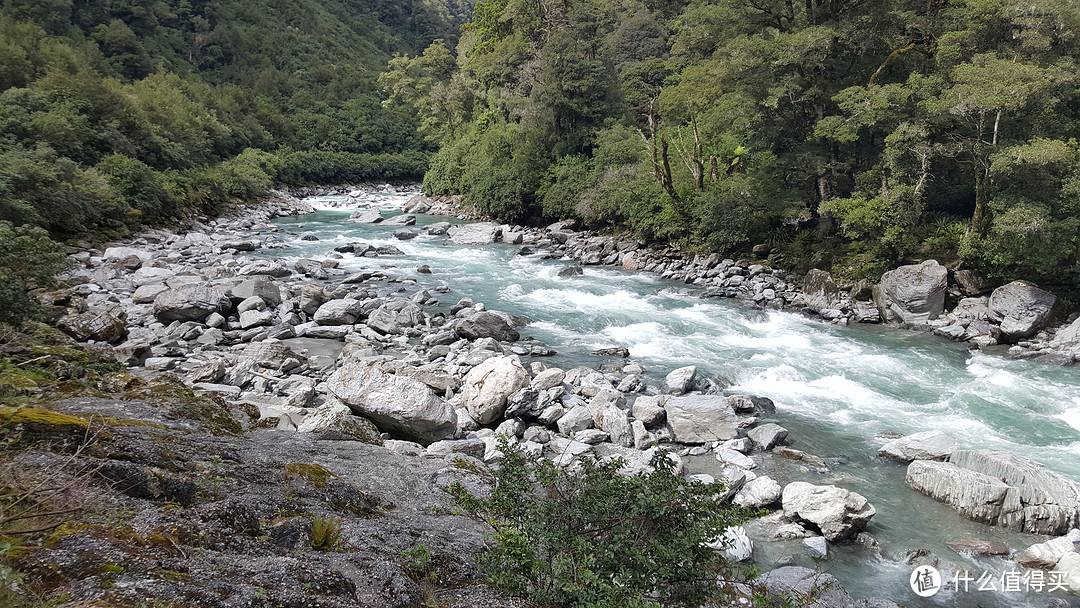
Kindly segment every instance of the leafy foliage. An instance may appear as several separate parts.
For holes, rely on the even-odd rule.
[[[477,561],[496,585],[546,606],[696,606],[719,595],[718,578],[728,572],[723,557],[705,544],[739,521],[742,514],[729,505],[722,504],[715,487],[688,482],[678,475],[671,460],[661,452],[652,459],[650,472],[632,476],[620,475],[621,460],[603,461],[594,455],[581,457],[579,470],[560,469],[547,459],[538,464],[529,461],[519,452],[503,441],[494,490],[488,498],[473,497],[459,485],[450,489],[459,505],[493,526],[493,547]]]
[[[66,268],[69,262],[62,247],[50,239],[45,230],[28,226],[14,227],[10,222],[0,221],[0,318],[3,322],[16,325],[24,320],[33,318],[40,313],[40,306],[36,299],[27,293],[29,289],[50,285],[56,273]]]

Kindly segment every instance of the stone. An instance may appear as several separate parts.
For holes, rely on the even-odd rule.
[[[816,314],[827,310],[839,308],[842,299],[841,294],[831,274],[825,271],[817,269],[811,269],[804,278],[802,284],[802,295],[808,309]]]
[[[627,418],[625,411],[614,405],[609,405],[602,410],[597,427],[608,434],[611,443],[625,447],[634,447],[634,435],[630,423]]]
[[[58,320],[56,325],[62,331],[78,341],[84,342],[90,340],[113,343],[119,342],[127,336],[128,331],[123,321],[112,314],[96,311],[88,311],[80,313],[65,315]]]
[[[593,413],[584,405],[576,405],[563,413],[557,420],[556,423],[559,433],[567,435],[593,427]],[[539,419],[544,420],[543,413]]]
[[[731,449],[721,448],[715,452],[715,457],[719,462],[747,470],[756,469],[757,463],[750,458],[739,452]]]
[[[727,559],[731,561],[738,562],[751,561],[754,547],[753,543],[742,526],[734,526],[726,529],[723,535],[718,539],[708,544],[709,547],[716,551],[723,551]]]
[[[539,373],[534,376],[529,387],[541,391],[550,389],[561,385],[565,378],[565,372],[557,368],[550,368]]]
[[[816,559],[826,559],[828,555],[828,541],[824,537],[818,536],[808,537],[803,539],[803,544],[804,550],[809,557]]]
[[[378,445],[382,445],[382,440],[378,428],[368,420],[355,415],[349,406],[340,401],[334,399],[319,407],[305,417],[297,427],[297,431],[310,434],[317,440],[354,441]]]
[[[249,329],[249,328],[271,324],[274,318],[274,312],[269,310],[248,310],[240,313],[239,320],[241,329]]]
[[[313,283],[308,283],[301,287],[299,306],[301,311],[309,315],[313,315],[321,305],[332,298],[321,285]]]
[[[971,270],[964,269],[953,272],[953,277],[962,294],[969,297],[973,296],[977,296],[987,292],[992,288],[993,284],[989,282],[983,277]]]
[[[455,330],[458,336],[470,340],[485,338],[491,338],[503,342],[516,342],[520,337],[519,333],[507,323],[503,317],[493,312],[484,311],[462,320],[456,325]]]
[[[408,226],[416,224],[416,219],[415,215],[407,214],[399,214],[386,219],[382,223],[386,226]]]
[[[270,281],[263,279],[248,279],[228,290],[228,294],[231,298],[242,301],[252,297],[258,297],[262,299],[268,307],[275,308],[281,303],[281,294],[278,285]]]
[[[648,431],[644,423],[640,420],[634,420],[631,424],[631,430],[633,434],[633,447],[638,450],[646,450],[656,445],[657,441],[656,435]]]
[[[933,319],[937,319],[943,312],[945,292],[947,286],[948,270],[933,260],[929,260],[917,265],[902,266],[883,275],[879,284],[874,290],[875,301],[884,320],[888,322],[922,325]]]
[[[897,604],[886,600],[868,600],[856,601],[843,588],[835,576],[808,568],[795,566],[784,566],[770,571],[759,577],[757,581],[765,590],[766,595],[785,598],[813,598],[812,603],[804,604],[808,608],[899,608]]]
[[[1054,295],[1026,281],[1015,281],[993,290],[988,303],[988,316],[990,320],[1000,324],[1001,336],[998,341],[1011,342],[1032,336],[1039,330],[1045,327],[1051,316],[1056,299]]]
[[[782,489],[779,483],[767,476],[760,476],[750,481],[744,483],[731,500],[737,506],[754,509],[766,507],[779,501],[782,496]]]
[[[941,431],[932,430],[915,433],[895,439],[887,443],[879,449],[878,456],[884,459],[907,463],[916,460],[945,460],[950,456],[956,447],[956,442]]]
[[[583,269],[580,265],[575,265],[566,267],[558,271],[557,276],[565,278],[566,277],[580,276],[583,275]]]
[[[372,329],[382,334],[403,334],[405,328],[414,327],[423,323],[423,312],[416,304],[405,298],[393,298],[380,306],[369,314],[366,324]]]
[[[383,218],[380,211],[377,209],[359,210],[359,209],[350,214],[348,221],[356,223],[367,224],[374,224],[383,222]]]
[[[818,530],[826,539],[835,542],[851,539],[864,530],[867,524],[876,512],[873,506],[860,494],[831,485],[819,486],[803,482],[794,482],[787,485],[783,490],[781,498],[785,517],[790,520]]]
[[[252,296],[245,299],[236,305],[236,313],[242,313],[251,310],[256,310],[260,311],[266,309],[266,302],[257,296]]]
[[[663,406],[666,412],[667,425],[675,442],[689,444],[700,444],[731,439],[735,438],[742,423],[734,411],[728,404],[726,398],[718,395],[689,395],[668,398]]]
[[[169,287],[166,285],[158,283],[159,284],[152,284],[139,286],[135,291],[132,296],[133,303],[138,304],[148,304],[153,303],[154,299],[161,293],[168,291]]]
[[[956,450],[947,463],[916,460],[908,466],[907,481],[910,487],[949,505],[965,516],[976,521],[1009,529],[1038,534],[1061,535],[1080,526],[1080,484],[1048,470],[1042,465],[1011,453],[986,450]]]
[[[496,239],[501,233],[501,225],[490,223],[475,223],[469,224],[453,226],[447,232],[449,241],[457,245],[482,245],[494,243]]]
[[[323,303],[316,311],[312,318],[317,324],[327,326],[352,325],[358,320],[363,310],[363,303],[354,299],[335,299]]]
[[[464,454],[479,459],[483,459],[486,449],[486,445],[484,441],[480,439],[467,439],[456,440],[440,440],[429,445],[426,449],[426,454],[430,456],[438,456],[443,457],[458,454]]]
[[[266,341],[249,344],[240,355],[240,361],[251,361],[255,366],[272,369],[281,369],[286,365],[288,360],[298,358],[297,354],[287,346],[279,342]]]
[[[665,420],[666,412],[664,408],[659,405],[660,401],[659,398],[651,396],[641,396],[634,401],[631,411],[635,419],[640,421],[647,427],[651,427],[660,424]]]
[[[769,450],[783,442],[788,437],[788,430],[774,423],[768,423],[754,428],[747,432],[747,436],[762,450]]]
[[[675,395],[681,395],[687,392],[692,388],[697,372],[696,366],[687,366],[671,371],[665,378],[665,386],[668,393]]]
[[[490,424],[502,416],[506,408],[508,398],[519,390],[528,386],[531,380],[528,372],[516,358],[507,356],[499,356],[487,359],[471,370],[464,378],[461,395],[463,404],[475,420],[482,425]]]
[[[167,290],[158,295],[154,301],[154,313],[158,321],[165,323],[176,321],[201,321],[214,312],[225,314],[231,309],[232,303],[222,290],[204,283],[194,283]]]
[[[946,546],[951,550],[959,554],[963,554],[979,556],[1000,556],[1009,555],[1010,551],[1009,548],[999,541],[974,538],[959,538],[947,540]]]
[[[1062,573],[1061,578],[1074,595],[1080,595],[1080,554],[1074,553],[1070,553],[1063,556],[1054,568],[1054,571]]]
[[[1080,345],[1080,317],[1079,317],[1067,326],[1059,329],[1056,333],[1051,341],[1050,346],[1055,349],[1060,350],[1066,350],[1077,349]]]
[[[1048,570],[1054,567],[1066,553],[1080,553],[1080,530],[1072,529],[1067,535],[1059,537],[1040,543],[1035,544],[1017,553],[1013,558],[1017,563],[1027,568]]]
[[[360,415],[370,419],[383,430],[426,445],[444,438],[454,433],[457,423],[454,409],[435,394],[432,389],[410,378],[389,374],[358,360],[347,363],[333,373],[327,381],[327,388],[330,392]]]

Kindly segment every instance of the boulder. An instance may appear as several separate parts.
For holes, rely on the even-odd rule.
[[[359,210],[359,209],[350,214],[348,221],[355,223],[368,224],[374,224],[383,222],[383,217],[378,209]]]
[[[944,460],[948,458],[956,447],[956,442],[941,431],[932,430],[912,434],[892,440],[887,443],[879,449],[878,456],[884,459],[907,463],[916,460]]]
[[[1074,553],[1070,553],[1063,556],[1054,568],[1054,571],[1061,573],[1060,579],[1071,591],[1075,595],[1080,595],[1080,554]]]
[[[868,522],[876,511],[862,495],[834,486],[819,486],[803,482],[794,482],[787,485],[782,492],[782,504],[785,517],[792,521],[817,530],[827,539],[834,542],[851,539],[864,530]]]
[[[263,279],[248,279],[239,284],[234,286],[228,290],[228,295],[236,301],[242,301],[252,297],[260,297],[270,308],[276,308],[281,302],[281,294],[278,285],[271,281]]]
[[[945,545],[951,550],[959,554],[963,554],[979,556],[989,556],[993,555],[1000,556],[1009,555],[1010,551],[1009,548],[999,541],[993,540],[974,538],[958,538],[948,540]]]
[[[1080,484],[1048,470],[1042,465],[1010,453],[984,450],[958,450],[951,455],[949,462],[914,461],[908,467],[907,482],[910,487],[949,505],[966,517],[980,522],[1020,531],[1040,534],[1063,535],[1080,524]]]
[[[557,419],[556,423],[559,433],[567,435],[593,427],[593,415],[585,405],[576,405],[564,413]],[[542,422],[545,416],[542,414],[540,418]]]
[[[359,361],[353,361],[345,364],[331,375],[327,382],[328,390],[357,413],[370,419],[383,430],[426,445],[444,438],[454,433],[457,424],[455,410],[426,386],[410,378],[389,374]]]
[[[393,298],[380,306],[370,314],[366,322],[369,327],[382,334],[403,334],[403,328],[413,327],[423,323],[423,313],[419,306],[406,298]]]
[[[608,434],[609,439],[611,443],[625,447],[634,447],[634,434],[625,411],[614,405],[609,405],[600,412],[599,420],[597,427]],[[594,421],[596,417],[594,414]]]
[[[738,562],[751,561],[754,547],[753,543],[742,526],[734,526],[726,529],[723,535],[718,539],[708,544],[709,547],[716,551],[723,551],[727,559],[731,561]]]
[[[939,317],[943,313],[945,292],[947,286],[948,270],[933,260],[927,260],[921,264],[902,266],[883,275],[880,283],[874,290],[875,299],[882,317],[887,322],[893,322],[920,325]]]
[[[494,243],[496,239],[501,233],[501,225],[490,223],[477,223],[454,226],[448,229],[449,240],[456,245],[481,245]]]
[[[813,598],[809,603],[801,604],[809,608],[898,608],[898,604],[885,600],[866,600],[858,601],[852,598],[840,584],[839,580],[833,575],[798,566],[785,566],[769,571],[756,580],[764,588],[767,595],[784,598]]]
[[[828,541],[823,537],[815,536],[802,539],[804,550],[811,558],[818,559],[825,559],[828,555]]]
[[[695,379],[697,370],[695,366],[687,366],[671,371],[665,378],[665,386],[668,393],[675,395],[681,395],[691,390]]]
[[[502,316],[492,312],[484,311],[462,320],[456,325],[455,330],[458,336],[470,340],[489,338],[504,342],[514,342],[520,338],[520,334],[512,327],[506,321]]]
[[[244,311],[239,314],[239,320],[241,329],[248,329],[254,327],[271,324],[274,318],[274,312],[270,310],[264,310],[250,309]]]
[[[762,450],[769,450],[783,442],[788,437],[788,430],[774,423],[768,423],[751,429],[746,435]]]
[[[1025,281],[1015,281],[993,290],[988,303],[988,315],[990,320],[1000,324],[1001,336],[998,341],[1009,342],[1032,336],[1040,329],[1045,327],[1051,316],[1056,299],[1054,295]]]
[[[299,356],[286,345],[275,341],[264,341],[249,344],[241,354],[239,358],[240,362],[249,361],[258,367],[274,369],[280,369],[285,366],[290,359],[298,360]]]
[[[667,424],[674,441],[687,444],[699,444],[732,439],[736,437],[742,422],[727,402],[725,397],[717,395],[687,395],[668,398],[663,406],[666,412]]]
[[[89,311],[81,313],[64,315],[57,322],[57,327],[62,331],[78,341],[92,340],[113,343],[121,341],[127,334],[127,329],[122,321],[112,314],[96,311]]]
[[[731,500],[737,506],[754,509],[766,507],[775,503],[782,498],[782,489],[779,483],[767,476],[759,476],[743,485]]]
[[[648,427],[654,426],[663,422],[665,418],[666,412],[660,405],[660,398],[651,396],[641,396],[636,399],[632,406],[632,415],[638,420]]]
[[[409,214],[399,214],[386,219],[382,223],[386,226],[408,226],[416,224],[416,219],[415,215]]]
[[[530,384],[530,387],[539,391],[546,390],[561,385],[565,378],[565,374],[564,370],[556,368],[550,368],[535,375]]]
[[[839,290],[831,274],[825,271],[817,269],[811,269],[804,278],[802,286],[802,295],[808,309],[813,312],[818,313],[828,310],[839,308],[842,298]]]
[[[343,325],[351,325],[355,323],[362,313],[363,305],[360,301],[353,299],[334,299],[323,304],[318,308],[313,316],[313,320],[320,325],[332,326]]]
[[[1067,326],[1059,329],[1054,336],[1051,342],[1051,347],[1058,350],[1074,350],[1080,347],[1080,318],[1078,318]]]
[[[499,419],[505,411],[508,398],[519,390],[528,386],[531,379],[528,372],[515,357],[500,356],[487,359],[471,370],[464,378],[462,390],[462,401],[472,418],[482,425],[489,424]]]
[[[231,302],[223,290],[204,283],[193,283],[170,289],[158,295],[154,300],[154,313],[158,320],[165,324],[175,321],[201,321],[214,312],[225,314],[231,309]]]
[[[317,408],[311,413],[307,415],[297,427],[297,431],[310,434],[317,440],[354,441],[378,445],[382,445],[382,441],[379,431],[374,424],[367,420],[354,414],[350,407],[337,399],[331,399],[325,404]]]

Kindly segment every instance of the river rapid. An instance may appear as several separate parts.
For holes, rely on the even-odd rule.
[[[880,326],[836,326],[795,313],[758,310],[733,301],[700,298],[684,286],[647,273],[586,266],[583,276],[561,278],[556,275],[569,261],[518,255],[521,246],[501,244],[466,247],[452,246],[441,236],[422,235],[404,242],[393,237],[395,227],[349,223],[345,196],[305,199],[319,210],[314,214],[276,219],[290,248],[260,253],[290,263],[300,258],[323,256],[335,246],[354,241],[397,246],[405,255],[340,260],[346,270],[387,269],[394,276],[415,279],[423,287],[449,286],[450,293],[434,294],[446,308],[464,297],[532,320],[520,333],[540,339],[559,352],[537,360],[564,368],[613,362],[588,354],[597,348],[626,347],[632,361],[644,366],[650,386],[659,386],[669,370],[695,364],[700,373],[729,386],[726,392],[768,396],[777,404],[775,421],[790,430],[790,446],[826,458],[831,471],[817,475],[780,462],[766,472],[782,484],[796,480],[839,485],[863,494],[878,510],[867,531],[880,541],[880,550],[851,546],[832,546],[829,558],[815,565],[803,552],[800,541],[758,543],[754,560],[764,570],[778,563],[798,563],[833,573],[854,597],[883,597],[908,606],[1045,606],[1051,597],[1048,593],[990,591],[940,594],[930,599],[917,598],[907,583],[913,566],[899,561],[908,550],[928,549],[941,560],[941,569],[966,568],[976,577],[988,570],[992,576],[1020,569],[1008,558],[976,558],[955,554],[944,546],[949,538],[997,538],[1016,551],[1046,539],[1031,535],[1004,532],[963,519],[944,506],[906,487],[903,466],[874,458],[887,433],[943,430],[964,447],[1012,451],[1072,478],[1080,480],[1080,370],[1052,367],[977,352],[932,336]],[[410,192],[363,196],[360,205],[382,207],[387,218],[409,198]],[[716,472],[720,466],[710,455],[687,460],[691,472]],[[440,221],[456,221],[445,217],[418,215],[417,227]],[[319,241],[300,240],[300,233],[314,233]],[[414,272],[420,265],[430,266],[431,275]]]

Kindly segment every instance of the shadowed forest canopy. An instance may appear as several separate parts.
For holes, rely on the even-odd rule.
[[[260,197],[272,183],[342,183],[373,179],[419,179],[433,147],[416,134],[418,124],[410,107],[384,103],[375,79],[391,57],[424,49],[433,39],[455,40],[472,7],[454,0],[72,0],[3,0],[0,16],[0,220],[39,225],[61,235],[92,229],[112,231],[192,210],[210,210],[227,199]]]
[[[931,257],[967,265],[999,277],[1018,276],[1054,284],[1077,285],[1077,230],[1080,226],[1078,131],[1080,114],[1076,57],[1080,55],[1080,4],[1074,0],[701,0],[666,2],[634,0],[481,0],[456,49],[456,67],[430,60],[452,54],[449,43],[436,43],[417,58],[394,60],[382,81],[393,95],[418,109],[424,136],[441,144],[423,185],[430,195],[459,194],[482,211],[507,219],[578,218],[596,226],[628,227],[642,237],[729,252],[769,254],[789,268],[825,267],[854,278],[873,278],[897,263]]]

